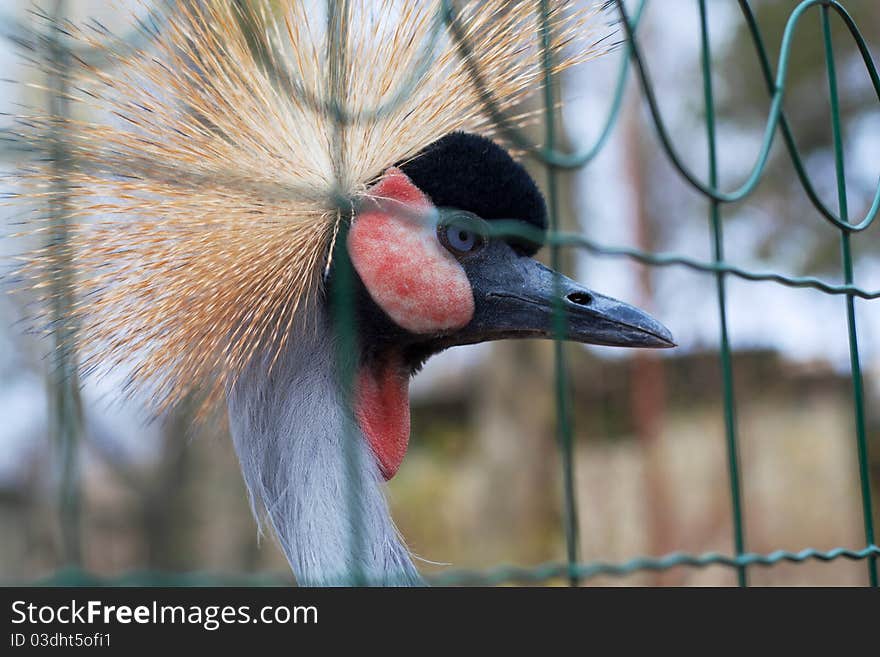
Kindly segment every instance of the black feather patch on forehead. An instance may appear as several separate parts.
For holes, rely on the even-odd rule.
[[[545,201],[538,187],[523,166],[515,161],[504,149],[488,139],[474,134],[454,132],[432,143],[414,158],[398,166],[431,200],[436,207],[451,207],[471,212],[485,219],[512,219],[524,221],[542,230],[547,228],[547,213]],[[537,251],[538,245],[521,245],[529,255]]]

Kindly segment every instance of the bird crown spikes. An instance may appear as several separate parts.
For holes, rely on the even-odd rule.
[[[69,300],[69,315],[61,324],[76,328],[80,367],[85,371],[129,368],[132,390],[145,391],[157,412],[201,388],[209,406],[229,388],[255,354],[273,363],[291,338],[296,312],[321,292],[340,222],[352,216],[379,176],[391,166],[417,156],[426,146],[454,130],[489,135],[496,129],[483,103],[487,94],[514,125],[522,125],[534,115],[517,109],[543,81],[542,20],[533,2],[469,1],[454,4],[455,35],[441,20],[447,2],[388,0],[379,9],[373,0],[351,0],[336,14],[341,32],[327,29],[315,12],[322,2],[208,0],[194,3],[169,3],[157,21],[134,20],[141,37],[136,46],[125,45],[98,22],[82,26],[58,25],[73,56],[43,64],[70,110],[60,115],[32,114],[20,117],[21,136],[48,155],[42,162],[16,174],[19,198],[34,206],[25,235],[29,249],[19,277],[44,308],[36,319],[40,326],[57,327],[52,308],[59,296]],[[600,4],[548,2],[555,72],[599,54],[601,40],[594,38]],[[461,55],[458,39],[466,43],[467,57]],[[67,223],[59,227],[59,207]]]

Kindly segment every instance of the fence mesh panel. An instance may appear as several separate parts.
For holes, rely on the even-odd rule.
[[[561,340],[555,340],[555,377],[556,421],[563,485],[562,512],[567,561],[528,567],[499,567],[481,571],[449,571],[433,577],[430,583],[492,585],[516,582],[541,583],[565,578],[573,586],[598,575],[620,575],[682,567],[725,566],[735,571],[740,585],[748,585],[750,569],[787,562],[861,560],[866,564],[865,583],[878,586],[877,561],[880,551],[875,540],[863,387],[855,304],[880,298],[880,291],[859,288],[854,277],[852,239],[872,224],[880,209],[880,184],[866,217],[851,217],[848,211],[837,69],[831,24],[841,20],[858,49],[876,95],[880,98],[880,80],[867,44],[844,4],[831,0],[804,0],[790,12],[777,62],[770,62],[761,29],[748,0],[736,0],[748,30],[770,103],[764,134],[754,165],[742,186],[728,192],[719,187],[719,151],[716,138],[716,105],[707,1],[695,0],[700,15],[701,79],[709,169],[699,174],[685,165],[660,111],[655,88],[640,45],[639,26],[648,0],[627,9],[621,0],[609,3],[609,11],[616,12],[625,50],[608,115],[596,141],[572,153],[557,150],[559,111],[555,100],[548,0],[534,2],[543,27],[536,36],[543,50],[544,88],[543,104],[544,146],[537,146],[507,121],[480,80],[478,59],[473,58],[453,0],[438,1],[436,33],[446,28],[470,66],[474,83],[482,90],[483,104],[507,139],[545,168],[550,229],[544,238],[556,269],[563,249],[581,249],[597,257],[626,258],[651,267],[683,267],[714,278],[720,331],[718,339],[733,541],[731,553],[672,554],[613,563],[579,561],[571,403]],[[854,422],[853,448],[858,459],[860,503],[864,529],[863,549],[777,551],[766,554],[750,553],[745,532],[738,451],[739,445],[726,286],[729,277],[813,290],[817,294],[841,296],[848,329]],[[629,78],[636,76],[654,129],[667,158],[688,185],[704,197],[712,244],[712,260],[704,261],[674,253],[650,253],[635,248],[609,247],[577,234],[560,231],[558,177],[566,171],[587,167],[603,150],[619,119]],[[748,198],[762,180],[772,147],[780,136],[804,193],[821,217],[840,233],[843,284],[833,284],[817,278],[743,269],[725,260],[723,221],[725,206]],[[60,347],[70,336],[56,335],[60,365],[54,385],[52,428],[63,472],[59,491],[65,551],[70,566],[41,583],[63,585],[102,584],[176,585],[273,584],[289,582],[288,577],[267,575],[245,577],[198,574],[174,575],[146,572],[106,580],[79,569],[79,492],[77,486],[76,448],[81,420],[75,370]],[[783,106],[794,34],[806,17],[821,21],[830,106],[829,116],[836,173],[837,205],[831,208],[821,200],[800,153]],[[54,64],[48,99],[53,114],[64,116],[68,111],[64,97],[64,70],[71,55],[61,32],[55,29],[47,38],[48,55]],[[329,76],[338,75],[348,2],[327,0]],[[340,272],[335,293],[350,299],[352,271],[344,248],[333,254]],[[63,202],[50,209],[55,220],[54,248],[64,249],[66,216]],[[62,186],[66,159],[63,134],[57,134],[52,155]],[[338,138],[343,140],[346,115],[344,98],[326,103],[337,118]],[[335,319],[341,327],[352,326],[351,305],[339,303]],[[564,331],[564,315],[557,311],[556,333]],[[54,4],[54,19],[63,16],[64,1]],[[55,309],[57,318],[65,317],[63,296]],[[352,583],[365,583],[360,573],[350,573]],[[145,18],[161,30],[160,15]],[[342,330],[341,349],[352,349]],[[358,482],[351,481],[350,496],[357,496]],[[351,539],[356,550],[360,535],[356,528]],[[424,61],[411,74],[421,75]]]

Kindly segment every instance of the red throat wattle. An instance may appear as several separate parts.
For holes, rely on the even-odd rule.
[[[408,390],[409,372],[399,354],[390,354],[380,362],[373,365],[362,365],[357,372],[355,390],[355,412],[357,420],[369,443],[386,480],[391,479],[396,473],[406,453],[410,432],[410,410]]]

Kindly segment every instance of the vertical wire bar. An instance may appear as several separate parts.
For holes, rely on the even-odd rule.
[[[337,215],[337,233],[332,254],[334,271],[332,294],[333,300],[332,318],[337,346],[337,365],[343,408],[353,409],[354,364],[350,357],[357,352],[353,303],[354,289],[354,274],[346,246],[350,218],[347,211],[340,209]],[[337,190],[343,189],[345,184],[345,126],[347,86],[346,64],[350,9],[348,0],[327,0],[327,45],[329,106],[334,124],[333,137],[333,166]],[[367,574],[361,571],[360,558],[365,552],[363,518],[359,506],[359,497],[366,483],[363,479],[359,438],[353,430],[353,422],[347,422],[343,442],[347,505],[350,524],[349,545],[351,572],[338,574],[347,577],[350,583],[356,586],[368,585]],[[341,208],[346,199],[336,198]]]
[[[50,246],[51,310],[53,328],[53,356],[49,374],[50,418],[50,435],[57,451],[58,465],[58,494],[63,556],[67,566],[78,566],[82,560],[80,521],[81,517],[80,476],[77,450],[80,436],[82,419],[76,360],[76,330],[71,317],[72,299],[67,217],[68,213],[68,190],[67,174],[71,165],[66,132],[69,128],[64,121],[69,115],[69,104],[67,100],[67,79],[70,59],[57,24],[65,17],[66,0],[55,0],[48,42],[49,70],[48,76],[50,115],[54,117],[51,139],[52,189],[49,205],[51,224]]]
[[[563,474],[563,519],[566,543],[566,555],[568,567],[568,581],[571,586],[577,586],[581,581],[577,570],[579,534],[575,490],[575,477],[573,451],[573,436],[570,407],[567,370],[562,339],[566,332],[566,323],[561,296],[561,282],[558,275],[554,278],[554,307],[553,318],[555,387],[557,426],[557,439],[560,451]],[[545,150],[553,150],[556,141],[552,36],[548,0],[540,0],[539,7],[541,23],[541,39],[544,93],[545,137]],[[547,180],[549,227],[552,235],[556,235],[559,229],[557,169],[547,162]],[[555,240],[551,245],[551,267],[558,273],[560,266],[560,247]]]
[[[874,544],[873,510],[866,433],[863,387],[853,294],[846,294],[846,308],[857,444],[864,529],[867,546]],[[840,219],[848,223],[848,208],[842,133],[837,78],[830,21],[829,6],[822,5],[821,17],[830,100],[832,134]],[[850,234],[845,230],[841,230],[841,251],[846,285],[854,285],[854,273]],[[868,575],[871,586],[878,587],[877,557],[872,555],[867,558]]]
[[[727,316],[725,274],[719,271],[716,275],[716,286],[720,326],[720,360],[721,364],[725,429],[734,534],[734,546],[737,558],[745,553],[745,542],[738,448],[734,389],[732,371],[732,363]],[[701,31],[701,56],[707,136],[709,155],[709,183],[713,190],[718,188],[718,168],[716,142],[715,106],[712,79],[711,52],[708,28],[708,20],[705,0],[699,0]],[[724,255],[720,203],[713,199],[710,203],[709,215],[713,245],[713,257],[716,264],[723,263]],[[742,587],[748,586],[747,570],[743,564],[737,567],[738,584]]]

